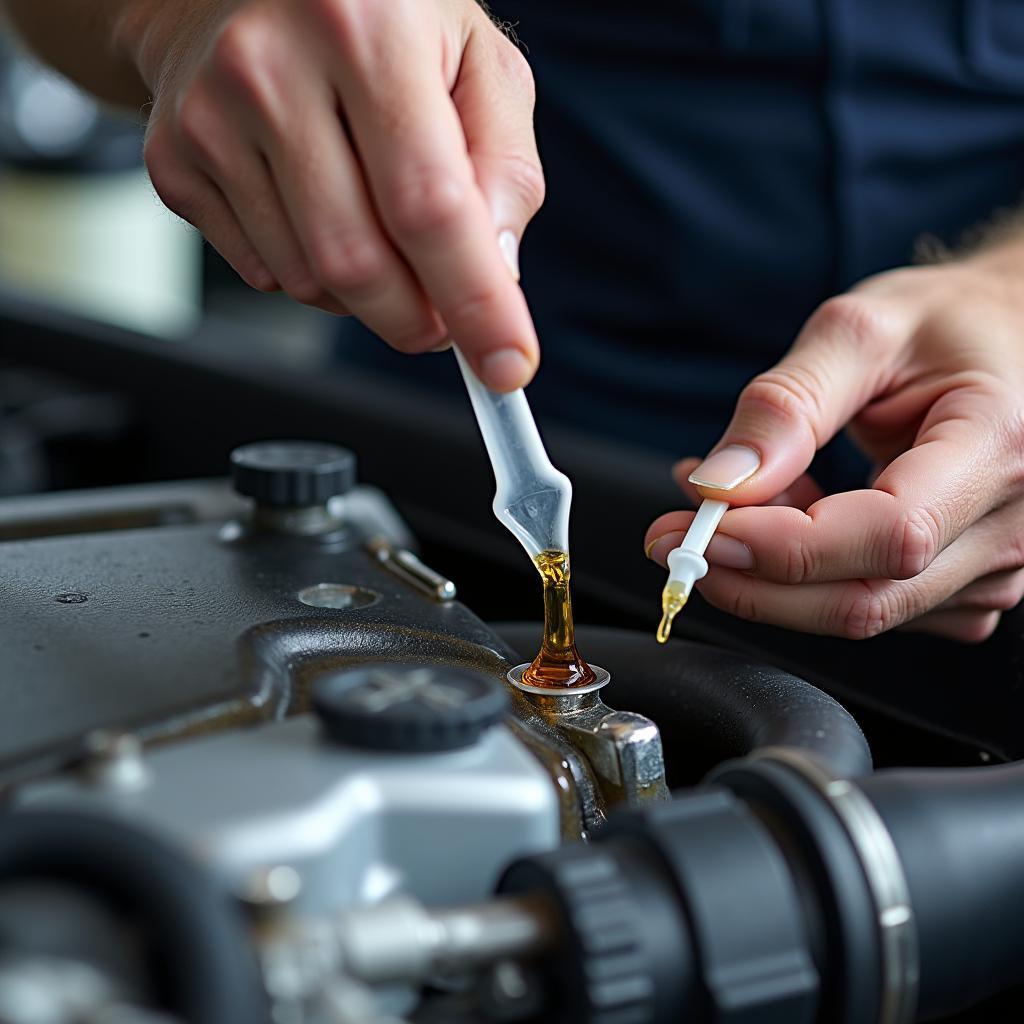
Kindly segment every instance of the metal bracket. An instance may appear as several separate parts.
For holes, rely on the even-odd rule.
[[[636,713],[616,711],[603,704],[595,686],[562,692],[552,689],[545,692],[536,687],[525,688],[521,682],[522,666],[517,666],[508,673],[509,682],[523,694],[523,698],[566,740],[585,758],[598,784],[604,810],[619,805],[636,806],[668,798],[660,731],[654,722]],[[602,687],[611,678],[605,670],[592,666],[599,674]]]

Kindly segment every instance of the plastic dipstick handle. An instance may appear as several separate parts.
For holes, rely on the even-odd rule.
[[[680,546],[670,552],[667,557],[669,577],[662,594],[662,617],[657,630],[656,636],[659,643],[666,643],[670,635],[673,621],[687,602],[695,582],[705,576],[709,568],[704,553],[718,526],[729,506],[727,502],[707,499],[702,502]]]
[[[667,561],[670,572],[669,582],[677,582],[682,585],[684,594],[688,597],[694,583],[708,573],[708,565],[703,556],[722,518],[729,507],[728,503],[706,498],[701,504],[693,521],[680,546],[669,553]]]
[[[523,389],[507,393],[494,392],[480,382],[456,346],[454,350],[495,476],[496,492],[492,507],[496,517],[517,537],[532,559],[545,550],[568,551],[568,528],[572,489],[569,479],[552,465],[545,449]]]

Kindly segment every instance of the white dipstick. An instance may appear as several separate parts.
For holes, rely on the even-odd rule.
[[[490,390],[477,377],[456,346],[455,353],[494,472],[496,491],[492,507],[496,516],[518,539],[532,559],[547,550],[568,551],[568,529],[572,490],[569,479],[551,464],[523,390],[501,393]]]
[[[704,499],[680,546],[672,550],[668,556],[669,578],[663,591],[662,600],[663,614],[657,633],[658,642],[664,643],[668,640],[673,620],[687,602],[695,582],[706,575],[709,567],[704,554],[722,518],[729,507],[729,503],[711,499]]]

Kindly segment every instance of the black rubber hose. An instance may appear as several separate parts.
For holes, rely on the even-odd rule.
[[[657,723],[663,736],[668,782],[675,787],[700,779],[709,769],[727,759],[742,757],[766,745],[793,747],[815,754],[842,778],[859,778],[872,770],[869,746],[854,718],[831,697],[806,682],[777,668],[713,647],[678,640],[659,646],[652,635],[604,627],[578,627],[577,645],[586,659],[611,671],[612,682],[603,694],[612,707],[644,714]],[[538,648],[541,632],[539,624],[498,624],[493,628],[526,660],[531,660]]]
[[[270,1015],[240,908],[208,875],[177,851],[145,833],[114,820],[75,812],[30,810],[0,814],[0,883],[32,878],[59,881],[77,887],[129,917],[145,938],[150,955],[149,964],[160,1006],[190,1024],[264,1024]]]
[[[1024,761],[1007,766],[965,769],[897,770],[881,772],[860,784],[883,818],[897,846],[907,879],[917,923],[921,968],[918,1020],[953,1013],[1024,979]]]

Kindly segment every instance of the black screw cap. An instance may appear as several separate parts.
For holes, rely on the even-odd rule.
[[[257,442],[236,448],[230,455],[233,485],[238,493],[254,499],[260,505],[282,508],[298,508],[325,504],[332,497],[347,493],[356,484],[356,459],[354,453],[342,447],[320,442],[286,440]]]
[[[549,1020],[570,1021],[574,1024],[642,1024],[689,1019],[689,1013],[678,1012],[682,1006],[679,989],[684,988],[691,972],[691,957],[685,941],[685,923],[672,890],[658,864],[645,859],[643,850],[639,859],[597,844],[573,843],[556,850],[515,861],[499,883],[499,892],[545,894],[550,911],[561,921],[563,940],[556,960],[540,965],[548,993]],[[671,957],[672,968],[667,977],[663,964]]]
[[[468,669],[398,663],[381,663],[330,674],[314,683],[311,702],[329,737],[340,743],[367,749],[409,752],[438,752],[471,746],[487,729],[502,720],[509,700],[502,685],[488,675]]]

